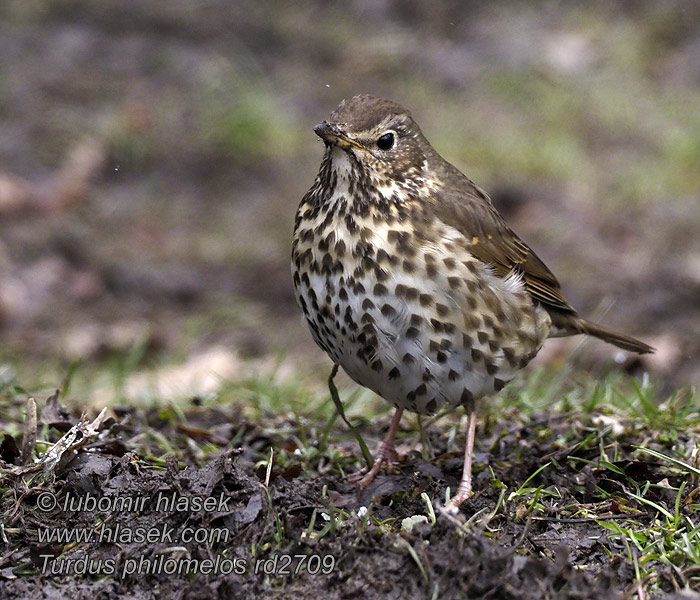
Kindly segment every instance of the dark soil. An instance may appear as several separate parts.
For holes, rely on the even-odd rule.
[[[564,447],[559,442],[585,426],[571,415],[485,425],[477,442],[475,494],[452,519],[437,508],[448,484],[456,489],[462,457],[444,451],[444,433],[430,432],[436,457],[427,461],[409,451],[396,472],[380,476],[361,497],[336,469],[317,469],[300,459],[272,469],[267,487],[266,468],[254,459],[270,452],[293,455],[291,438],[246,422],[236,410],[227,413],[196,408],[187,411],[188,427],[177,426],[157,412],[146,413],[122,407],[120,419],[107,419],[96,439],[53,469],[17,475],[17,451],[3,443],[1,511],[6,517],[0,554],[0,598],[261,598],[316,597],[322,593],[329,598],[401,598],[412,597],[534,599],[553,598],[622,598],[636,576],[620,542],[606,535],[596,519],[621,522],[628,517],[614,501],[601,499],[596,487],[614,492],[625,480],[596,465],[600,444],[619,447],[626,455],[637,440],[633,434],[613,440],[602,430],[589,445]],[[541,501],[539,511],[529,511],[527,503],[509,502],[507,511],[499,510],[499,485],[515,491],[540,465],[553,462],[527,485],[560,492],[561,498]],[[136,456],[129,447],[144,436],[164,436],[183,458],[149,459]],[[614,463],[630,477],[657,482],[669,475],[661,465],[627,459]],[[52,531],[101,532],[103,537],[75,543],[40,541],[38,536]],[[403,518],[427,513],[421,494],[426,491],[438,513],[436,523],[418,523],[409,533],[401,527]],[[213,460],[196,460],[189,451],[207,440]],[[672,509],[675,494],[655,493],[653,500]],[[643,504],[633,513],[637,523],[655,518]],[[293,430],[294,423],[277,420],[274,431]],[[659,581],[659,589],[673,590],[671,574]],[[362,505],[369,506],[371,518],[359,518],[356,511]],[[338,519],[331,529],[321,513],[333,515]],[[185,538],[194,531],[208,539],[197,542]],[[56,498],[57,506],[43,506],[47,498]],[[573,514],[585,508],[593,518]],[[193,504],[206,497],[212,505]],[[593,461],[582,469],[580,459]]]

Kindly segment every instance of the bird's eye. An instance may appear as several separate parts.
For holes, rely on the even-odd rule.
[[[393,133],[389,132],[384,134],[377,139],[377,146],[382,150],[390,150],[394,145],[395,141],[395,137]]]

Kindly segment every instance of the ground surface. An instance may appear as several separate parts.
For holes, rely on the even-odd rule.
[[[47,597],[220,598],[298,597],[365,598],[583,598],[666,597],[670,592],[698,589],[697,472],[691,455],[700,426],[697,402],[687,395],[666,403],[661,411],[650,406],[651,390],[637,390],[636,401],[624,379],[593,390],[590,397],[581,399],[581,387],[543,381],[537,373],[527,386],[510,390],[500,405],[482,411],[476,454],[475,494],[455,519],[440,512],[447,485],[455,490],[461,470],[460,415],[449,414],[423,432],[404,428],[399,439],[400,462],[396,472],[382,475],[361,495],[342,474],[360,467],[356,443],[335,420],[327,400],[315,408],[318,420],[260,406],[264,419],[220,398],[217,404],[144,409],[122,406],[74,448],[62,443],[42,468],[12,467],[20,452],[7,437],[2,447],[2,501],[4,549],[0,564],[3,598]],[[44,409],[38,431],[54,441],[77,423],[54,399]],[[547,413],[522,398],[548,392],[566,399]],[[359,426],[372,447],[389,420]],[[19,415],[23,393],[4,394],[4,407]],[[208,498],[212,505],[196,505],[197,498]],[[359,401],[356,394],[347,400],[350,409]],[[93,537],[46,538],[53,535]]]

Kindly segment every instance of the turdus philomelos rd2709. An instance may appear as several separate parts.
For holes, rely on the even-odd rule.
[[[354,380],[396,405],[396,411],[374,465],[359,482],[364,489],[394,453],[394,438],[404,409],[428,415],[443,407],[463,405],[468,415],[463,477],[451,504],[456,507],[471,494],[471,465],[475,428],[475,400],[500,389],[535,356],[547,337],[588,334],[635,353],[653,352],[653,348],[637,340],[605,329],[580,317],[561,294],[558,280],[532,250],[507,226],[486,193],[435,151],[407,110],[393,102],[367,95],[359,95],[341,103],[328,119],[313,129],[325,141],[325,152],[317,177],[297,210],[294,231],[292,270],[296,296],[316,343]]]

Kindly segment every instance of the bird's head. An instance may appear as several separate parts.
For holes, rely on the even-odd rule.
[[[394,102],[368,95],[358,95],[343,101],[327,120],[315,126],[314,131],[325,142],[327,150],[326,158],[331,161],[332,167],[342,175],[366,176],[375,186],[399,185],[408,181],[415,182],[422,177],[431,148],[409,111]]]

